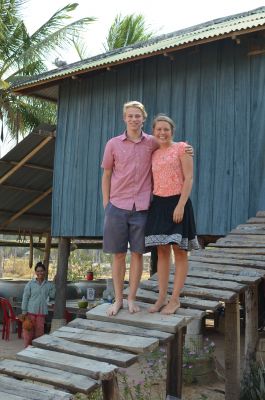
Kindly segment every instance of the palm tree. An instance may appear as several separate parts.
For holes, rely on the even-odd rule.
[[[123,17],[119,13],[115,18],[115,19],[109,30],[109,32],[104,45],[105,50],[109,51],[150,39],[154,34],[154,32],[149,31],[145,21],[144,16],[140,14],[138,15],[133,14]]]
[[[122,18],[120,14],[115,17],[115,19],[110,28],[106,39],[107,43],[103,45],[106,52],[133,44],[150,39],[154,34],[154,32],[149,32],[143,15],[135,15],[133,14],[123,17]],[[79,38],[73,40],[73,45],[81,61],[89,57],[88,48],[84,40],[79,37]]]
[[[84,31],[88,24],[96,20],[92,17],[86,17],[68,24],[67,23],[71,16],[71,12],[75,10],[78,5],[77,3],[71,3],[60,9],[46,22],[30,36],[21,16],[26,0],[0,0],[0,120],[2,126],[1,136],[3,140],[3,127],[7,126],[11,136],[16,137],[20,134],[24,135],[41,121],[51,123],[55,123],[55,105],[39,100],[13,96],[10,89],[11,82],[19,78],[38,74],[47,70],[45,63],[47,56],[57,52],[58,50],[72,45],[73,38],[77,38],[82,31]]]

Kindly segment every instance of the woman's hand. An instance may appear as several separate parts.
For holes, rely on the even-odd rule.
[[[184,210],[184,206],[183,206],[179,204],[178,204],[175,209],[173,215],[173,220],[175,223],[179,223],[183,220]]]

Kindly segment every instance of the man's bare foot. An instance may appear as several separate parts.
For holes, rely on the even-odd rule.
[[[117,300],[108,308],[107,313],[108,316],[113,316],[118,315],[116,314],[120,311],[119,310],[123,308],[123,300]]]
[[[149,307],[147,311],[150,313],[152,313],[159,312],[162,308],[168,304],[168,301],[164,299],[159,299],[150,307]]]
[[[162,314],[167,315],[174,314],[180,307],[180,302],[179,300],[175,300],[171,299],[166,306],[162,308],[161,313]]]
[[[130,313],[136,313],[140,311],[140,307],[137,305],[136,305],[134,300],[129,300],[128,298],[128,308]]]

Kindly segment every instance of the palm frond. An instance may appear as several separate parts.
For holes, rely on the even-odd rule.
[[[110,28],[106,41],[104,45],[105,50],[108,51],[123,47],[143,41],[150,39],[154,34],[154,32],[149,31],[149,27],[146,25],[145,21],[144,16],[140,14],[138,15],[133,14],[122,17],[121,14],[118,14]]]
[[[89,57],[88,48],[84,40],[83,40],[79,37],[76,39],[72,39],[72,42],[75,49],[81,61]]]

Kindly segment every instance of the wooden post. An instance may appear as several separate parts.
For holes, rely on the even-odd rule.
[[[65,316],[66,296],[67,270],[68,272],[68,260],[70,252],[70,238],[60,237],[58,245],[58,261],[56,279],[56,293],[54,309],[54,313],[52,321],[51,330],[52,332],[62,326],[66,324]]]
[[[254,286],[249,286],[245,293],[245,359],[244,372],[247,373],[249,372],[251,362],[255,360],[255,356],[256,348],[258,341],[258,289],[256,285]]]
[[[45,278],[46,279],[48,279],[49,271],[49,262],[50,258],[51,242],[51,237],[50,233],[47,233],[46,236],[45,248],[44,255],[44,264],[46,269]]]
[[[151,250],[151,254],[150,267],[150,276],[154,275],[157,271],[157,249],[155,248]]]
[[[120,398],[119,390],[118,385],[117,378],[116,375],[113,379],[109,380],[102,380],[102,386],[103,400],[119,400]]]
[[[169,342],[167,346],[167,380],[166,395],[173,396],[181,399],[182,387],[182,377],[183,355],[183,342],[184,328],[181,328],[175,335],[174,339]]]
[[[239,400],[240,392],[240,326],[239,303],[238,295],[233,302],[225,304],[225,400]]]

